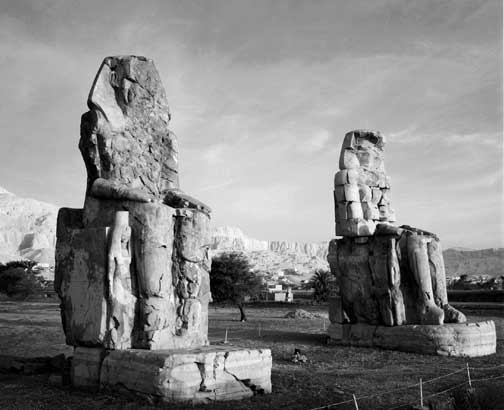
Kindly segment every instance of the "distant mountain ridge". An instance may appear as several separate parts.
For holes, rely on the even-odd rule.
[[[304,254],[311,257],[317,257],[323,259],[327,259],[328,247],[328,242],[314,242],[316,243],[304,242],[273,241],[253,239],[246,236],[240,228],[236,227],[222,226],[214,229],[212,236],[211,249],[223,251],[227,250],[232,251],[244,251],[249,252],[260,251],[283,252],[290,252]]]
[[[448,249],[443,252],[447,276],[454,277],[464,275],[474,276],[487,275],[493,277],[504,276],[504,248],[490,248],[479,250],[468,250]]]
[[[0,187],[0,263],[18,259],[28,259],[53,265],[58,206],[27,198],[21,198]],[[214,229],[211,241],[212,254],[228,251],[241,251],[247,254],[253,267],[259,271],[275,273],[287,270],[294,272],[298,280],[308,277],[315,269],[328,269],[327,257],[328,241],[312,242],[270,241],[250,238],[238,227],[222,226]],[[446,267],[447,276],[475,275],[504,276],[504,248],[476,250],[466,250],[462,248],[454,248],[443,251]]]
[[[58,208],[54,205],[28,198],[21,198],[0,187],[0,262],[5,262],[17,259],[28,259],[43,263],[54,264],[54,252],[56,228],[56,221]]]
[[[233,251],[242,251],[247,254],[255,269],[262,271],[280,271],[284,269],[295,269],[301,277],[318,269],[328,269],[327,257],[328,247],[328,242],[319,242],[313,243],[259,240],[247,237],[239,228],[224,226],[215,229],[212,239],[212,248],[214,252]],[[504,248],[493,248],[478,250],[469,250],[465,248],[454,248],[443,251],[447,277],[455,277],[463,275],[476,276],[487,275],[493,277],[504,275]]]

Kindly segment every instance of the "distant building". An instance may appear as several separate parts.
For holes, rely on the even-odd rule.
[[[280,302],[293,302],[293,293],[290,287],[284,290],[282,284],[269,283],[267,289],[261,295],[261,300]]]
[[[272,293],[279,292],[283,290],[282,285],[282,284],[273,283],[269,283],[268,286],[268,293]]]

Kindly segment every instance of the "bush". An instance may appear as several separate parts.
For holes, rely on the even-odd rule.
[[[504,397],[501,386],[495,382],[490,382],[486,385],[479,385],[472,389],[466,388],[460,389],[454,392],[453,396],[454,402],[454,409],[461,410],[497,410],[502,409],[502,404]]]
[[[33,271],[33,267],[35,266],[35,262],[29,261],[13,261],[6,264],[0,264],[0,292],[8,295],[6,296],[23,299],[40,291],[43,289],[43,279],[37,276]]]

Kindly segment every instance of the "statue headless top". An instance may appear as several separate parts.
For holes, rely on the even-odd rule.
[[[105,58],[96,76],[87,101],[89,111],[82,116],[81,125],[81,136],[79,147],[86,165],[88,177],[86,194],[91,197],[146,202],[163,202],[173,207],[188,207],[200,209],[206,213],[210,212],[208,206],[182,192],[179,186],[177,136],[168,128],[171,117],[165,91],[158,73],[151,59],[138,56],[116,56]]]
[[[336,225],[336,235],[355,237],[374,235],[377,224],[395,222],[395,213],[390,204],[390,183],[385,171],[384,160],[384,153],[385,139],[378,131],[364,130],[355,130],[346,134],[343,143],[339,160],[339,171],[335,174],[334,183],[334,190]]]

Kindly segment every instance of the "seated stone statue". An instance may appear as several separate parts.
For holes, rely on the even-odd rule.
[[[400,227],[394,226],[395,214],[390,205],[390,183],[385,171],[383,153],[385,141],[379,131],[357,130],[346,134],[340,157],[340,170],[335,174],[334,189],[336,224],[336,234],[344,237],[330,241],[328,259],[332,272],[338,280],[342,308],[341,320],[352,323],[364,323],[391,326],[409,324],[436,324],[465,322],[465,316],[448,304],[444,263],[440,241],[434,234],[404,225]]]
[[[208,255],[210,207],[181,191],[179,185],[177,139],[168,127],[171,117],[163,86],[153,62],[143,57],[121,56],[106,58],[99,69],[88,98],[89,111],[82,116],[80,148],[87,170],[87,184],[85,204],[82,210],[61,209],[58,218],[55,287],[62,301],[62,318],[68,343],[73,345],[155,349],[172,348],[188,348],[207,344],[207,308],[210,297],[209,274],[210,261]]]

